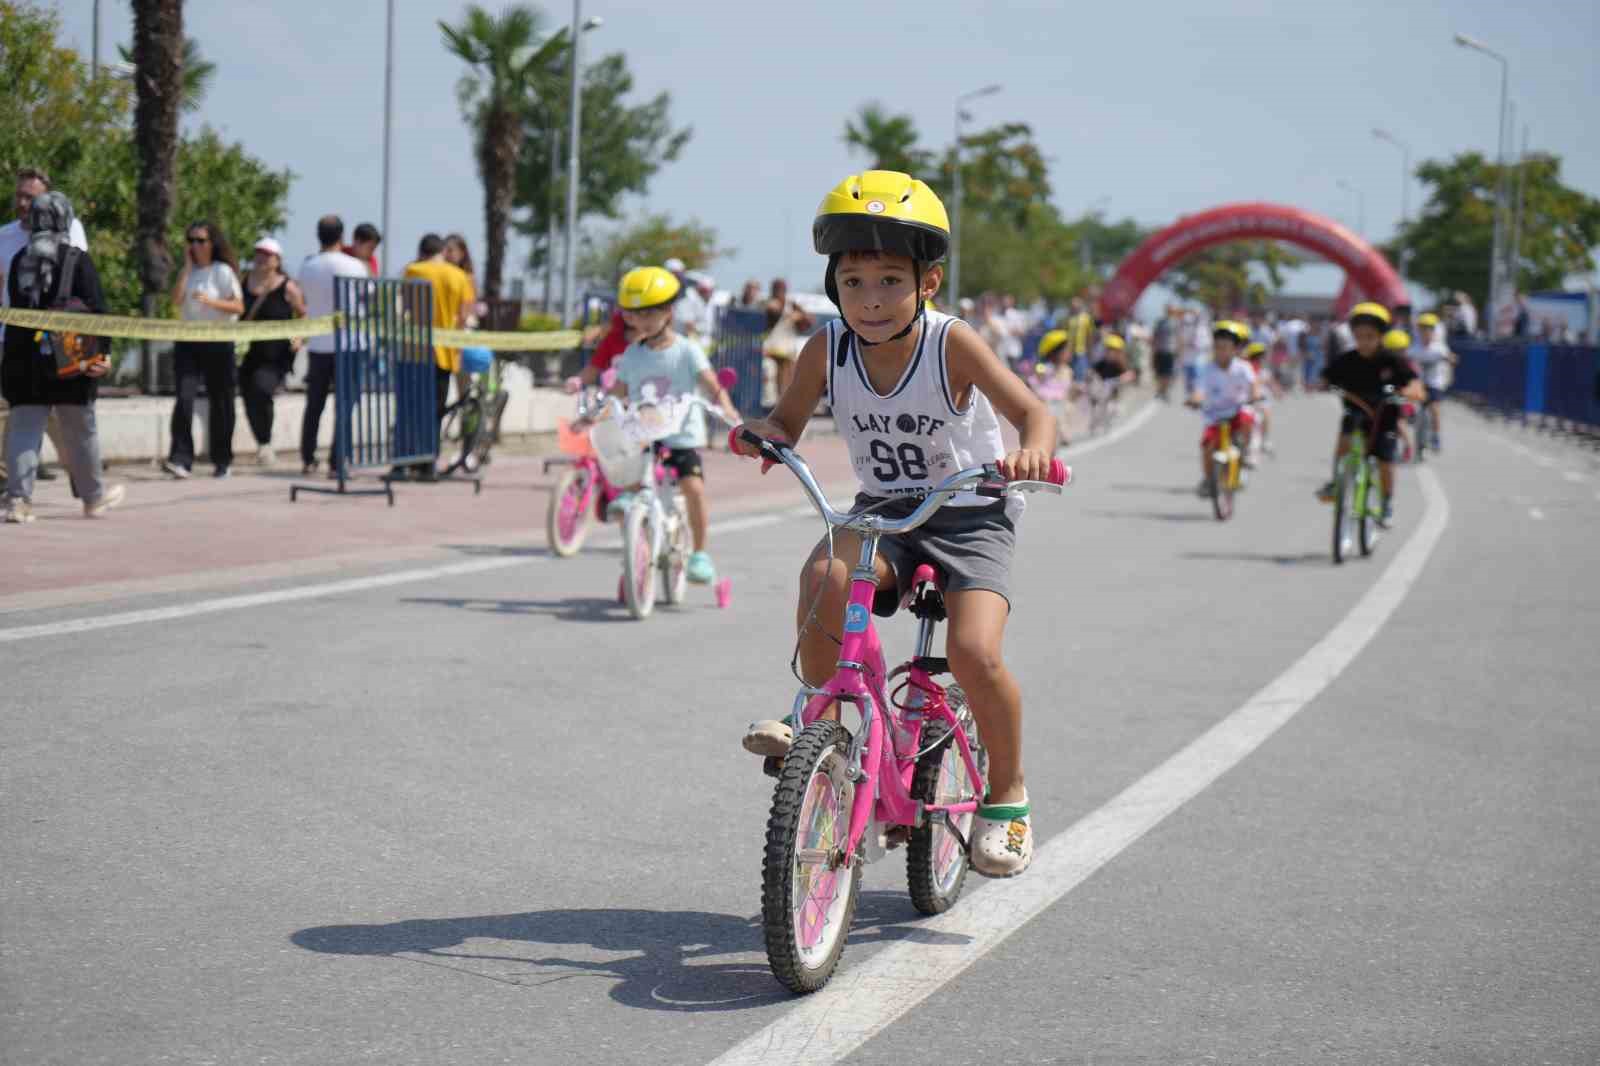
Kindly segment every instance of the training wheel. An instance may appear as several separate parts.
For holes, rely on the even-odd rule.
[[[731,578],[722,578],[715,583],[715,593],[717,606],[721,609],[727,608],[731,602]]]

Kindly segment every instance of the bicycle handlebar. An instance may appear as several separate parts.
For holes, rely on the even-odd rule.
[[[1336,394],[1344,400],[1360,408],[1370,417],[1375,420],[1379,417],[1374,407],[1361,398],[1337,386],[1329,385],[1327,390]],[[1385,396],[1380,406],[1387,405],[1403,406],[1407,402],[1405,398],[1395,391],[1393,386],[1385,386]]]
[[[1052,458],[1048,481],[1008,480],[995,462],[957,472],[928,492],[921,504],[906,518],[892,520],[870,513],[855,514],[838,512],[831,506],[804,459],[785,441],[763,438],[748,430],[736,428],[730,432],[730,449],[735,440],[758,448],[767,462],[782,464],[794,473],[819,513],[830,526],[870,533],[893,535],[904,534],[919,527],[959,492],[974,488],[983,496],[999,499],[1012,492],[1051,492],[1059,495],[1072,476],[1070,468],[1059,459]]]

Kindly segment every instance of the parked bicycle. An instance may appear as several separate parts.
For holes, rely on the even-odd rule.
[[[469,348],[462,351],[462,368],[470,377],[470,386],[443,413],[441,424],[441,451],[452,456],[448,465],[440,472],[440,476],[450,476],[460,472],[475,476],[490,460],[491,449],[498,438],[500,425],[510,395],[500,384],[497,360],[487,348]]]
[[[919,621],[914,656],[886,675],[883,650],[873,625],[871,607],[877,588],[871,575],[880,538],[915,530],[959,492],[971,490],[996,499],[1015,492],[1062,492],[1071,470],[1053,460],[1050,481],[1006,481],[995,464],[961,471],[943,482],[907,517],[894,521],[872,513],[839,513],[831,507],[804,460],[787,444],[742,431],[740,438],[792,472],[827,525],[830,551],[835,530],[855,530],[862,538],[860,562],[852,577],[837,671],[822,687],[802,687],[795,700],[796,738],[786,757],[769,760],[768,770],[778,778],[767,825],[763,872],[762,915],[768,961],[776,977],[795,993],[819,990],[831,978],[844,948],[859,892],[863,865],[904,844],[912,904],[923,914],[939,914],[957,902],[968,870],[970,825],[985,790],[985,759],[965,695],[957,685],[942,685],[933,679],[949,671],[948,659],[932,655],[937,623],[946,619],[939,574],[929,565],[918,566],[904,604]],[[854,708],[854,729],[843,721],[844,706]]]

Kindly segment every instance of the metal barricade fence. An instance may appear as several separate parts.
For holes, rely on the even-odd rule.
[[[291,488],[292,501],[299,491],[386,495],[392,507],[394,496],[387,476],[380,488],[353,490],[348,483],[355,471],[432,464],[438,457],[438,419],[434,346],[432,342],[433,293],[429,282],[353,278],[336,278],[334,308],[341,317],[335,331],[335,433],[329,468],[338,485],[334,488],[300,485]]]
[[[725,307],[719,316],[709,355],[714,367],[734,369],[739,379],[730,393],[734,404],[739,411],[754,415],[766,411],[763,401],[763,345],[767,332],[765,311]]]
[[[1542,425],[1553,421],[1564,428],[1590,433],[1600,431],[1600,348],[1517,341],[1484,342],[1453,339],[1451,345],[1459,360],[1451,392],[1506,415],[1536,416]]]

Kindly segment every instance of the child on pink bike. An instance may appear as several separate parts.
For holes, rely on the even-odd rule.
[[[793,379],[768,418],[744,426],[757,435],[797,442],[824,396],[862,484],[856,503],[892,518],[908,515],[923,494],[957,471],[997,460],[1012,479],[1046,478],[1056,443],[1056,420],[1047,408],[965,322],[924,307],[939,288],[950,235],[945,207],[927,185],[901,172],[871,171],[848,177],[824,197],[813,225],[814,247],[828,258],[825,286],[843,317],[809,339],[799,354]],[[942,570],[948,619],[947,655],[953,675],[968,695],[989,760],[989,792],[972,825],[972,866],[988,877],[1015,877],[1032,862],[1033,837],[1022,767],[1022,694],[1001,656],[1019,500],[997,502],[966,492],[909,535],[884,538],[876,559],[879,614],[892,614],[922,561]],[[801,671],[808,684],[821,685],[833,674],[852,565],[861,544],[855,533],[839,532],[831,560],[824,542],[812,554],[801,571],[799,606]],[[755,755],[782,756],[794,739],[789,722],[753,722],[743,743]],[[1018,429],[1022,446],[1005,455],[996,410]],[[759,454],[734,434],[734,448],[744,456]],[[815,598],[817,622],[806,625]]]

